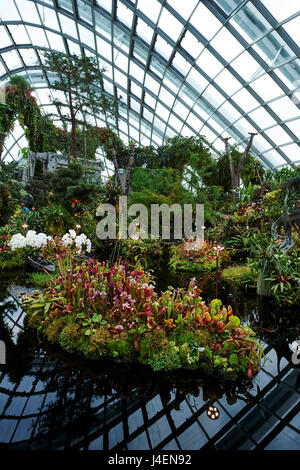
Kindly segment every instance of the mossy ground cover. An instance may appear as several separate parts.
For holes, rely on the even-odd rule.
[[[257,284],[253,280],[255,277],[257,281],[257,273],[253,272],[249,266],[245,265],[235,266],[225,268],[222,272],[221,277],[226,283],[239,287],[243,287],[247,283],[253,284],[253,288]]]
[[[35,287],[39,287],[44,288],[48,282],[58,275],[59,273],[58,269],[57,267],[53,273],[39,272],[28,273],[27,278],[27,282],[31,285]]]

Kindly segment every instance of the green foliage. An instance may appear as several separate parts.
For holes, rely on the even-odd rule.
[[[131,356],[134,351],[132,341],[128,341],[127,339],[119,339],[111,341],[113,340],[108,341],[107,346],[108,349],[112,356],[113,357],[119,357],[119,356],[126,360],[127,359]]]
[[[50,204],[49,206],[42,208],[41,213],[44,223],[44,232],[52,236],[55,235],[61,236],[71,227],[75,225],[75,221],[72,217],[70,213],[63,206],[59,204]]]
[[[154,371],[159,371],[163,370],[167,371],[181,368],[182,364],[178,352],[171,348],[168,349],[163,351],[152,357],[148,360],[149,365],[152,367]]]
[[[54,103],[59,109],[64,123],[70,123],[71,127],[71,151],[75,161],[78,157],[77,140],[77,128],[81,127],[85,136],[91,127],[87,119],[89,115],[93,115],[117,118],[117,105],[116,101],[105,93],[103,83],[103,76],[104,68],[99,68],[98,59],[82,55],[78,56],[57,52],[51,51],[44,53],[43,64],[46,70],[57,75],[57,79],[52,86],[54,89],[64,93],[67,99],[64,103],[56,99]]]
[[[259,184],[259,180],[257,175],[256,164],[261,177],[262,179],[264,174],[264,169],[260,162],[254,158],[250,153],[246,159],[242,174],[242,181],[244,186],[248,187],[249,183],[253,184]],[[231,180],[229,164],[227,155],[224,153],[217,161],[217,165],[216,172],[214,176],[216,184],[222,186],[225,192],[229,192],[231,189]],[[236,169],[243,153],[239,151],[237,146],[232,146],[231,151],[233,162]]]
[[[158,168],[164,167],[177,169],[181,173],[186,165],[190,164],[199,170],[200,169],[212,162],[211,153],[209,146],[206,140],[203,136],[195,137],[188,137],[176,136],[172,138],[168,138],[166,144],[158,148],[156,161],[153,163],[153,167]]]
[[[239,362],[238,355],[234,353],[232,353],[229,358],[229,363],[232,365],[238,365]]]
[[[79,327],[73,323],[70,323],[64,327],[60,334],[59,339],[59,343],[64,349],[69,350],[73,350],[80,345],[81,341],[81,339],[78,333],[79,333]]]
[[[59,167],[54,173],[50,181],[50,185],[52,193],[52,202],[59,204],[71,213],[79,212],[87,208],[97,197],[99,193],[99,189],[94,183],[88,183],[83,180],[83,170],[80,164],[72,163],[67,167]]]
[[[145,240],[141,239],[135,240],[129,239],[122,241],[121,248],[121,252],[123,259],[133,261],[139,258],[144,261],[146,261],[148,265],[152,262],[157,259],[162,259],[164,252],[164,246],[161,240]]]
[[[229,267],[223,270],[221,276],[224,281],[230,284],[240,287],[246,284],[247,282],[248,284],[251,279],[252,286],[253,285],[254,279],[255,277],[257,281],[257,273],[253,273],[250,267],[246,265],[242,265],[244,266],[239,266]]]
[[[277,189],[279,184],[285,183],[287,181],[298,176],[300,176],[300,166],[299,164],[296,168],[292,168],[284,167],[279,170],[273,171],[275,170],[269,170],[265,172],[264,179],[265,182],[269,182],[273,185],[273,189]]]
[[[300,267],[299,248],[292,249],[287,252],[283,252],[275,248],[273,244],[270,244],[267,250],[252,252],[252,258],[248,260],[250,266],[263,274],[265,281],[270,281],[270,285],[271,293],[277,303],[282,306],[287,305],[300,305]]]
[[[242,206],[246,203],[249,204],[255,201],[255,197],[257,190],[258,186],[256,185],[252,185],[251,181],[250,181],[247,186],[241,187],[236,190],[236,191],[238,195],[238,203],[235,205],[238,207]]]
[[[6,163],[0,160],[0,220],[1,226],[8,222],[10,216],[12,216],[17,207],[20,200],[29,195],[25,189],[24,185],[15,179],[18,164],[16,162],[12,162]]]
[[[26,259],[22,255],[21,251],[18,250],[17,249],[12,257],[11,252],[8,251],[4,252],[0,251],[0,271],[4,272],[8,270],[14,270],[23,268],[26,264]]]
[[[54,133],[54,124],[45,116],[41,112],[37,104],[36,98],[32,96],[33,89],[25,79],[21,76],[15,76],[11,77],[9,82],[6,87],[6,104],[0,106],[0,157],[3,150],[4,140],[13,129],[14,122],[18,120],[19,124],[23,127],[26,136],[28,140],[30,150],[37,152],[54,150],[52,145],[50,136]]]
[[[58,275],[58,269],[56,269],[53,273],[49,273],[39,272],[28,273],[27,277],[28,283],[36,287],[39,287],[44,288],[46,283],[47,283],[52,279]]]
[[[188,242],[183,241],[182,245],[174,245],[170,246],[170,256],[169,265],[172,270],[177,271],[197,272],[203,274],[215,272],[216,268],[217,252],[213,248],[213,244],[207,241],[205,241],[201,249],[195,250],[189,250],[186,248]],[[228,250],[222,250],[219,255],[219,265],[228,263],[230,259]]]
[[[55,343],[60,341],[60,336],[62,331],[66,325],[67,321],[67,317],[60,317],[53,319],[53,321],[48,323],[45,327],[44,332],[48,341],[51,343]],[[29,327],[37,328],[38,322],[40,322],[39,328],[41,325],[41,312],[37,311],[27,318]],[[64,340],[64,338],[61,339]]]
[[[139,168],[133,170],[131,180],[132,192],[130,195],[130,199],[133,203],[139,200],[139,202],[144,204],[148,207],[152,203],[166,203],[171,204],[182,200],[189,201],[193,199],[189,192],[182,186],[182,175],[178,170],[170,168],[160,169],[153,169]]]

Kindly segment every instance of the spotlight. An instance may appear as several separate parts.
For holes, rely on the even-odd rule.
[[[207,415],[210,419],[215,420],[219,418],[220,414],[220,413],[217,407],[210,405],[209,407],[208,405],[207,412],[206,410]]]

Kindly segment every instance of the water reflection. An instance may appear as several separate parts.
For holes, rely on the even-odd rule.
[[[291,356],[290,343],[299,336],[296,319],[263,306],[263,311],[254,296],[226,291],[225,300],[230,298],[245,308],[245,320],[257,329],[259,335],[265,342],[266,362],[252,383],[247,379],[238,382],[222,381],[213,377],[205,377],[196,372],[153,373],[149,368],[135,364],[124,364],[106,360],[95,363],[61,352],[60,348],[43,343],[36,333],[23,328],[24,312],[13,294],[19,290],[14,289],[10,294],[2,292],[0,299],[0,338],[7,343],[7,366],[0,366],[0,447],[14,449],[129,449],[133,450],[160,449],[251,449],[256,448],[299,449],[300,417],[299,370],[290,361]],[[217,419],[211,419],[208,407],[216,407]]]

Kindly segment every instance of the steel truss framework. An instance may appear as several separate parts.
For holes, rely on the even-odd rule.
[[[42,71],[41,48],[98,57],[100,66],[105,66],[105,90],[116,97],[122,95],[123,103],[120,107],[119,134],[126,141],[131,138],[143,145],[160,145],[166,138],[176,135],[204,135],[217,152],[223,149],[222,137],[230,135],[233,141],[245,147],[249,130],[258,132],[253,149],[256,155],[271,169],[288,164],[293,166],[300,162],[300,35],[300,13],[298,0],[290,0],[283,5],[279,0],[190,0],[186,2],[175,0],[6,0],[0,3],[0,80],[3,84],[12,74],[24,74],[36,89],[36,96],[47,111],[53,109],[49,89],[55,77]],[[22,129],[6,140],[6,158],[17,158],[18,150],[27,144]],[[93,122],[103,126],[106,122],[98,116],[92,116]]]

